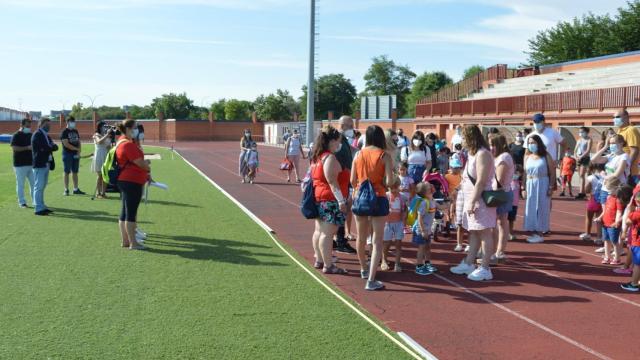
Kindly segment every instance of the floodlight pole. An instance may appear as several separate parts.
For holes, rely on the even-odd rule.
[[[315,90],[314,82],[315,62],[314,56],[315,54],[315,0],[310,0],[310,28],[309,51],[308,76],[307,95],[307,106],[306,129],[306,144],[308,145],[313,142],[314,132],[314,112]]]

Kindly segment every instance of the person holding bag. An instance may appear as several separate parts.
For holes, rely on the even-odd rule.
[[[525,240],[530,243],[539,243],[544,242],[542,234],[549,231],[550,225],[551,198],[553,190],[555,171],[554,165],[555,163],[549,154],[543,141],[539,136],[534,134],[527,138],[527,148],[530,154],[525,159],[525,171],[526,175],[524,178],[525,183],[523,187],[527,190],[522,194],[526,201],[524,220],[524,230],[532,234]]]
[[[383,236],[386,217],[389,213],[389,202],[386,196],[387,184],[393,183],[393,166],[391,157],[385,153],[386,143],[384,131],[379,126],[373,125],[367,128],[365,138],[365,146],[355,157],[352,165],[351,180],[355,195],[352,210],[356,220],[357,233],[357,252],[361,270],[361,277],[367,280],[365,290],[378,290],[384,287],[382,282],[375,280],[377,268],[380,263],[383,249]],[[372,231],[372,254],[368,271],[365,247],[367,238]]]
[[[477,125],[464,126],[463,136],[469,155],[461,186],[464,201],[463,210],[463,227],[469,232],[469,252],[459,265],[449,268],[452,273],[461,275],[466,274],[468,279],[475,281],[490,280],[494,278],[490,268],[490,257],[493,253],[493,234],[497,221],[496,208],[487,206],[483,194],[492,190],[492,182],[495,177],[494,161],[487,143]],[[480,244],[482,245],[483,255],[481,265],[477,269],[474,265]]]
[[[491,152],[494,157],[494,162],[496,173],[494,183],[494,189],[499,190],[504,192],[504,202],[496,208],[497,214],[497,228],[494,232],[494,243],[496,247],[495,253],[491,258],[491,263],[506,259],[505,251],[510,234],[508,215],[512,209],[513,203],[513,192],[510,185],[515,173],[515,163],[513,158],[509,151],[506,139],[504,135],[489,135],[489,143]]]
[[[287,182],[291,182],[291,176],[292,170],[295,174],[297,183],[301,182],[298,170],[300,157],[306,159],[301,143],[298,130],[294,128],[293,135],[289,138],[288,138],[285,144],[285,158],[289,165],[286,169],[287,173]]]

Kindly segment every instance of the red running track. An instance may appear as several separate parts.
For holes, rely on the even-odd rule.
[[[341,266],[349,270],[349,276],[328,276],[331,281],[394,331],[403,331],[440,359],[482,358],[487,359],[583,359],[587,358],[614,359],[640,359],[640,348],[634,332],[640,322],[640,296],[623,291],[618,284],[628,281],[627,277],[614,274],[611,266],[601,265],[599,256],[594,253],[594,246],[578,240],[577,236],[583,229],[585,202],[556,198],[553,204],[552,233],[542,244],[529,244],[520,239],[509,243],[508,262],[493,269],[494,281],[478,283],[449,273],[448,268],[458,263],[464,255],[452,251],[456,241],[445,239],[433,245],[433,262],[440,270],[439,274],[425,277],[414,274],[411,261],[415,258],[415,248],[405,239],[403,273],[379,272],[379,278],[387,285],[384,291],[370,292],[364,291],[364,281],[359,276],[359,266],[355,256],[339,254]],[[314,259],[310,241],[313,223],[302,218],[297,207],[302,194],[298,185],[287,184],[278,166],[283,156],[283,148],[260,147],[261,168],[255,185],[242,184],[237,174],[239,147],[237,143],[225,142],[177,143],[174,148],[277,232],[278,238],[288,244],[310,262]]]

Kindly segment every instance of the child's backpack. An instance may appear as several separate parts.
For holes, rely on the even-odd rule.
[[[101,171],[101,175],[105,184],[117,186],[117,180],[120,172],[120,168],[117,162],[116,152],[117,148],[122,142],[127,141],[126,139],[120,139],[116,144],[107,154],[105,161],[102,166]]]
[[[422,198],[418,196],[417,196],[412,199],[410,205],[409,203],[408,211],[406,217],[406,224],[409,226],[414,226],[418,218],[418,210],[423,202],[428,200]]]

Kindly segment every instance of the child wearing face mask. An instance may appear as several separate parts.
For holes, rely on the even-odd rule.
[[[614,177],[605,178],[604,186],[609,194],[606,201],[602,214],[593,221],[602,222],[603,227],[602,234],[604,242],[604,251],[602,264],[621,265],[620,258],[621,248],[620,235],[623,212],[630,200],[632,195],[632,189],[627,185],[623,185],[618,178]],[[609,257],[613,246],[613,260]]]
[[[578,135],[579,137],[576,143],[574,151],[577,163],[577,166],[579,166],[580,184],[580,191],[576,197],[578,200],[586,198],[586,174],[587,174],[590,161],[590,152],[592,144],[592,141],[589,135],[590,128],[582,126],[579,130]]]
[[[259,156],[256,143],[253,143],[250,150],[247,155],[247,165],[249,169],[248,176],[249,183],[253,185],[259,166]]]
[[[571,151],[567,150],[563,159],[562,162],[561,174],[562,178],[562,190],[559,196],[563,197],[565,196],[565,192],[568,186],[569,196],[573,197],[572,190],[572,178],[576,168],[576,159],[572,157]]]
[[[590,195],[586,205],[585,232],[580,235],[579,238],[584,241],[591,241],[591,230],[594,217],[596,218],[601,216],[602,206],[606,200],[606,195],[602,196],[602,188],[605,176],[604,164],[599,164],[591,163],[589,167],[589,175],[587,178],[587,184],[585,188],[585,192]],[[600,234],[602,234],[601,223],[596,222],[596,232],[597,236],[593,239],[596,244],[601,244]]]

